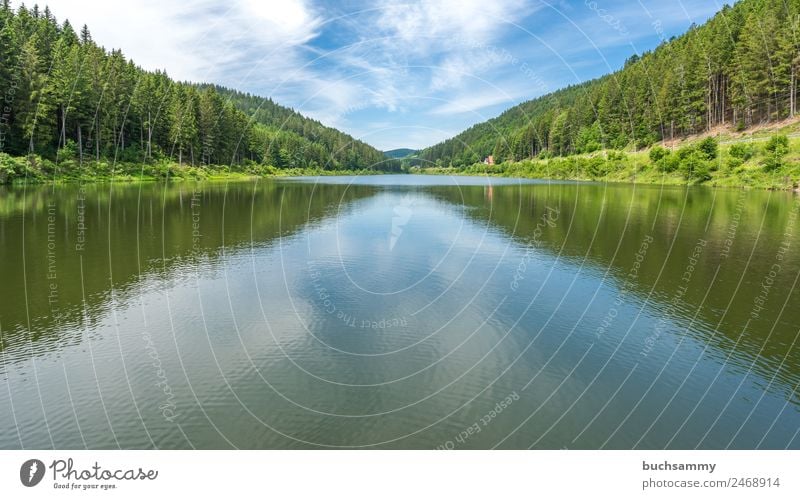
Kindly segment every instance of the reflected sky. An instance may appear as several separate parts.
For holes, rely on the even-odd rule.
[[[450,186],[443,178],[403,176],[403,184],[391,183],[391,176],[205,184],[160,184],[8,189],[0,196],[0,248],[5,264],[0,316],[1,337],[0,447],[115,448],[252,448],[345,447],[434,448],[453,440],[474,423],[481,429],[455,445],[461,448],[796,448],[800,417],[797,390],[800,362],[796,347],[800,306],[794,287],[800,268],[796,250],[797,198],[781,193],[567,183],[483,182],[477,177]],[[77,247],[79,216],[85,221],[85,246]],[[505,405],[488,420],[484,418],[502,400]]]

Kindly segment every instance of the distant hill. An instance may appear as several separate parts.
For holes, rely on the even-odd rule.
[[[399,148],[388,151],[384,151],[384,155],[389,158],[394,159],[400,159],[405,158],[411,155],[418,153],[420,151],[416,150],[407,148]]]
[[[334,128],[325,126],[318,121],[307,117],[292,109],[275,103],[272,99],[216,85],[198,84],[199,88],[211,87],[214,91],[243,112],[254,122],[265,127],[265,137],[272,151],[267,151],[267,162],[278,167],[303,166],[311,162],[327,168],[386,168],[381,151]]]

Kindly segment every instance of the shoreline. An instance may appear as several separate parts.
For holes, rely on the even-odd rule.
[[[306,176],[336,176],[369,175],[404,174],[404,172],[387,172],[371,170],[327,170],[305,169],[291,169],[271,171],[224,171],[222,167],[177,167],[173,168],[170,164],[169,171],[164,175],[124,173],[116,174],[77,174],[71,173],[48,175],[35,174],[8,178],[0,177],[0,187],[8,187],[32,185],[50,185],[125,183],[190,182],[213,182],[246,181],[258,179],[284,178]],[[149,169],[154,165],[147,165]],[[127,171],[132,172],[128,167]]]
[[[592,183],[606,183],[620,185],[666,187],[700,187],[718,189],[745,190],[767,190],[800,193],[800,188],[791,186],[763,185],[754,185],[741,182],[723,183],[686,181],[665,175],[667,181],[656,181],[652,178],[636,179],[606,177],[600,178],[572,177],[551,177],[531,175],[509,175],[498,172],[476,172],[457,169],[422,169],[411,172],[353,171],[348,170],[330,171],[318,171],[304,170],[275,174],[262,174],[239,172],[220,173],[203,176],[173,176],[163,177],[122,175],[114,177],[79,177],[16,179],[12,182],[0,183],[0,187],[10,188],[29,186],[76,185],[87,184],[117,184],[201,182],[206,183],[229,182],[241,182],[272,179],[288,179],[302,177],[337,177],[399,175],[448,176],[469,177],[484,177],[561,182]],[[727,180],[734,177],[728,177],[720,180]]]
[[[569,177],[552,177],[533,175],[508,175],[501,172],[479,172],[456,169],[445,169],[433,168],[410,172],[412,174],[437,176],[442,175],[505,178],[513,178],[527,180],[556,181],[590,183],[606,183],[622,185],[679,187],[701,187],[719,189],[754,190],[768,190],[800,193],[800,188],[791,185],[781,186],[774,184],[750,184],[743,182],[717,182],[713,181],[699,182],[692,180],[686,180],[663,174],[661,181],[651,177],[637,178],[639,179],[607,177],[593,178],[575,176]],[[725,181],[737,178],[732,177],[722,177],[716,180]]]
[[[589,157],[574,156],[544,160],[508,162],[497,165],[478,164],[463,168],[449,167],[408,168],[398,172],[375,170],[329,170],[300,168],[282,169],[261,165],[245,165],[232,169],[228,166],[204,166],[196,167],[171,163],[131,163],[117,164],[111,169],[107,163],[88,163],[78,167],[68,164],[49,172],[40,170],[41,161],[30,161],[26,158],[12,157],[17,168],[13,171],[0,169],[0,186],[79,184],[175,182],[227,182],[300,177],[324,177],[396,175],[461,176],[512,178],[528,180],[584,182],[681,187],[699,187],[800,192],[800,165],[792,161],[782,168],[768,173],[759,167],[735,170],[719,168],[710,173],[706,179],[689,178],[678,172],[662,172],[649,164],[636,152],[619,162],[599,156]],[[609,169],[605,175],[592,176],[572,173],[583,168],[563,168],[587,161],[599,162]]]

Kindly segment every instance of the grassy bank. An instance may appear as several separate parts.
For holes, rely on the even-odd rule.
[[[0,152],[0,184],[56,182],[119,182],[181,180],[206,180],[211,181],[244,179],[256,177],[270,177],[385,174],[385,172],[373,170],[327,170],[315,168],[300,168],[280,169],[270,166],[253,163],[232,166],[226,165],[193,166],[166,161],[147,163],[111,163],[104,161],[65,161],[57,163],[37,156],[23,157],[14,157]]]
[[[800,186],[800,121],[787,127],[760,130],[745,134],[722,131],[681,141],[659,144],[644,150],[605,150],[564,157],[552,157],[542,154],[538,158],[492,165],[480,163],[464,168],[441,167],[411,168],[410,173],[453,175],[486,175],[542,179],[629,182],[674,185],[699,185],[790,190]],[[374,170],[332,170],[313,168],[281,169],[252,162],[235,165],[192,166],[164,160],[148,163],[111,163],[104,161],[85,161],[69,160],[56,163],[38,156],[14,157],[0,152],[0,184],[52,182],[73,182],[193,180],[230,180],[260,177],[348,175],[365,175],[388,173]]]
[[[424,174],[488,175],[529,178],[647,183],[675,185],[705,185],[725,187],[743,187],[769,189],[797,189],[800,182],[800,139],[793,128],[776,133],[772,129],[745,135],[719,134],[693,138],[685,141],[657,145],[642,151],[622,150],[607,150],[564,157],[548,157],[545,153],[538,158],[492,165],[480,163],[464,168],[416,168],[411,171]]]

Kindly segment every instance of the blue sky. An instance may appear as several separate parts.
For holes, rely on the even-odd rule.
[[[654,48],[662,38],[683,33],[693,22],[700,24],[725,5],[714,0],[674,1],[575,0],[571,1],[506,0],[376,1],[282,0],[232,0],[225,4],[216,0],[141,0],[137,1],[51,0],[47,3],[60,21],[68,17],[74,25],[88,24],[95,40],[108,48],[119,48],[145,69],[165,69],[172,77],[183,80],[212,82],[266,96],[385,150],[402,147],[419,148],[439,142],[518,103],[566,86],[618,69],[629,55]]]

